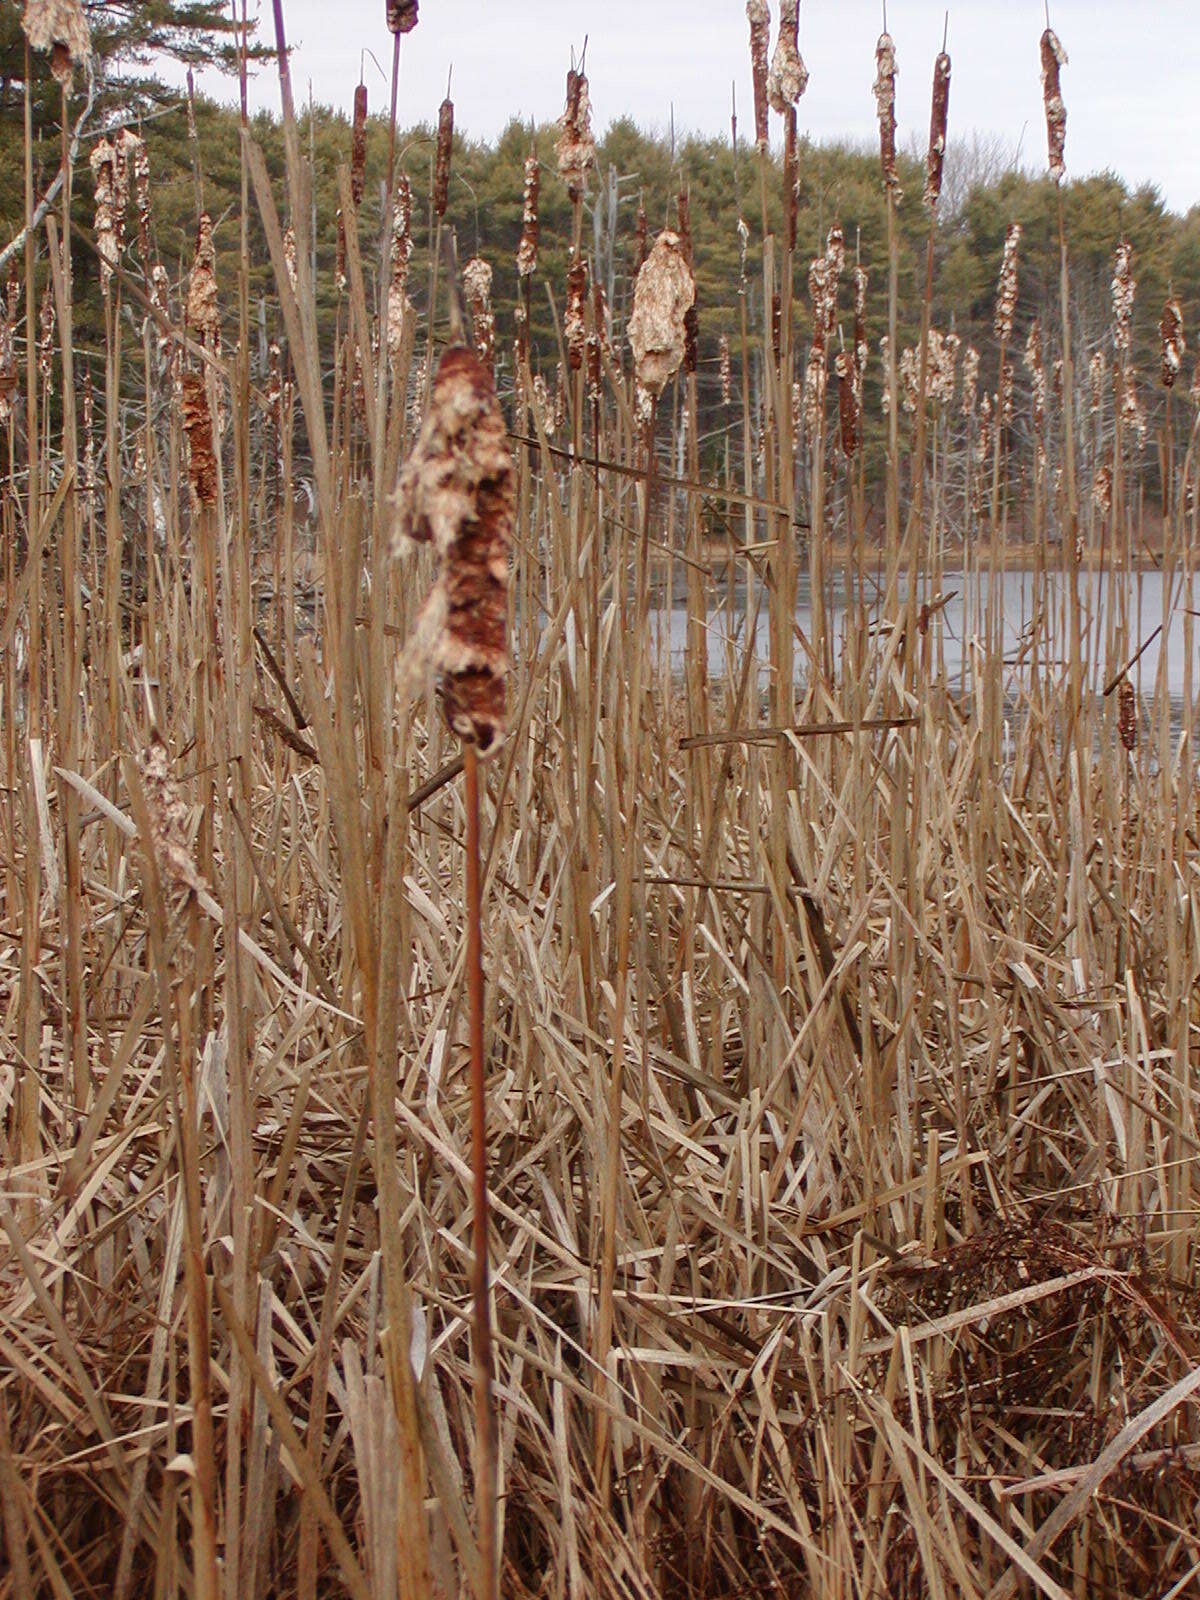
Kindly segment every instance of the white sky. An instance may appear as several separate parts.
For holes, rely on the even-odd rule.
[[[560,114],[570,51],[589,36],[587,66],[597,126],[626,113],[651,130],[667,128],[673,106],[676,129],[728,134],[731,81],[736,81],[740,130],[754,129],[744,0],[420,0],[420,23],[402,47],[401,122],[434,120],[451,64],[457,125],[470,136],[493,136],[513,114],[546,121]],[[1052,19],[1071,60],[1062,77],[1068,115],[1067,166],[1076,175],[1112,168],[1132,184],[1154,181],[1171,207],[1183,211],[1200,201],[1200,95],[1197,91],[1200,15],[1196,0],[1051,0]],[[1046,159],[1037,52],[1045,0],[957,0],[950,8],[949,48],[953,61],[949,138],[999,134],[1031,165]],[[817,139],[876,136],[872,87],[879,0],[802,0],[800,45],[812,78],[799,110],[801,129]],[[311,89],[318,101],[349,109],[366,47],[390,70],[392,39],[385,26],[385,0],[283,0],[298,100]],[[898,112],[901,142],[927,136],[932,59],[941,43],[945,0],[889,0],[889,25],[899,52]],[[254,106],[279,107],[274,71],[263,69],[252,88]],[[386,107],[388,84],[368,58],[365,71],[373,110]],[[270,0],[250,0],[260,15],[260,38],[274,40]],[[232,98],[232,86],[209,77],[203,87],[222,98]],[[773,35],[779,0],[771,0]]]

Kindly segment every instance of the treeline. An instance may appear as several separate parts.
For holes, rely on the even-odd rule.
[[[636,258],[635,218],[643,205],[651,232],[674,223],[679,190],[688,190],[700,311],[701,395],[709,429],[721,427],[719,340],[729,338],[737,373],[745,312],[749,348],[762,340],[761,243],[765,227],[783,234],[782,180],[773,158],[764,183],[755,149],[726,139],[687,137],[670,144],[620,120],[599,140],[582,241],[609,299],[619,351]],[[1161,411],[1156,329],[1168,291],[1178,297],[1189,342],[1200,343],[1200,207],[1181,217],[1168,211],[1152,186],[1131,190],[1115,175],[1072,181],[1060,192],[1070,253],[1075,358],[1083,383],[1090,354],[1107,338],[1113,254],[1120,239],[1132,243],[1136,278],[1135,350],[1142,375],[1142,403],[1152,430]],[[1014,220],[1023,226],[1019,296],[1013,344],[1018,394],[1026,380],[1019,359],[1031,322],[1040,317],[1050,365],[1059,323],[1059,192],[1047,179],[994,170],[959,182],[957,204],[937,220],[932,322],[981,352],[981,386],[995,388],[997,376],[992,324],[996,283],[1006,229]],[[534,360],[553,382],[571,238],[571,206],[554,166],[555,129],[513,122],[493,144],[456,137],[447,221],[456,231],[460,261],[479,253],[493,266],[500,380],[511,379],[524,162],[533,144],[542,162],[540,263],[531,301]],[[235,109],[197,100],[191,136],[186,106],[161,106],[143,126],[152,173],[153,249],[180,290],[187,283],[200,207],[215,221],[219,286],[232,312],[241,222],[240,123]],[[804,143],[799,156],[797,247],[794,263],[795,324],[801,348],[810,325],[806,270],[835,222],[844,229],[849,263],[858,257],[869,274],[868,446],[879,447],[882,373],[879,346],[887,318],[887,218],[875,151]],[[313,165],[314,240],[323,332],[333,334],[340,310],[336,277],[338,168],[350,160],[351,129],[346,117],[320,107],[303,115],[299,134]],[[900,342],[914,344],[919,335],[929,225],[918,163],[907,162],[899,216]],[[412,185],[414,255],[409,291],[420,314],[427,312],[433,131],[419,126],[397,134],[397,161]],[[368,125],[366,183],[359,223],[365,262],[378,271],[390,140],[383,118],[372,117]],[[264,342],[282,338],[265,244],[253,203],[249,210],[256,320]],[[95,260],[82,236],[75,249],[81,320],[78,349],[100,348],[103,323]],[[9,121],[0,128],[0,203],[9,218],[22,215],[23,153],[18,130]],[[284,197],[282,136],[277,121],[261,115],[251,125]],[[39,127],[35,160],[45,183],[57,168],[60,131],[49,122]],[[84,162],[75,177],[75,212],[84,230],[92,228],[92,185]],[[847,340],[852,337],[852,291],[847,273],[840,306]],[[148,270],[131,245],[126,265],[136,275]],[[1192,371],[1190,355],[1180,384],[1187,389]]]

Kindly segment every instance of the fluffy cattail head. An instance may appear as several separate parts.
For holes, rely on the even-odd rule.
[[[857,454],[862,442],[861,407],[853,357],[848,351],[840,351],[836,359],[835,366],[839,387],[839,413],[841,447],[846,459],[851,459]]]
[[[1128,241],[1122,239],[1117,248],[1114,261],[1114,272],[1111,286],[1113,311],[1113,333],[1114,345],[1117,350],[1127,352],[1131,345],[1132,320],[1137,284],[1132,272],[1133,250]]]
[[[404,549],[408,541],[432,542],[438,558],[438,576],[410,646],[412,659],[419,662],[431,654],[441,678],[442,708],[452,731],[484,755],[495,749],[504,735],[506,703],[509,554],[514,520],[515,482],[505,426],[490,372],[469,349],[455,345],[444,353],[433,382],[429,407],[412,454],[401,471],[394,501],[398,510],[394,546]]]
[[[1161,371],[1163,386],[1169,389],[1173,387],[1182,365],[1186,347],[1181,308],[1173,295],[1166,300],[1160,323],[1161,353]]]
[[[476,352],[484,365],[490,365],[494,356],[495,332],[495,318],[491,303],[491,294],[493,275],[491,266],[481,257],[475,257],[466,263],[462,271],[463,289],[472,320],[473,339]]]
[[[1060,77],[1061,67],[1067,63],[1067,56],[1056,34],[1047,26],[1040,40],[1042,86],[1047,128],[1049,170],[1055,182],[1060,184],[1065,174],[1064,154],[1066,126],[1066,111],[1061,92]]]
[[[113,273],[119,258],[119,251],[115,204],[115,180],[116,152],[113,143],[106,137],[101,137],[93,147],[89,159],[94,181],[95,200],[94,229],[100,263],[101,286],[105,294],[109,293]]]
[[[139,247],[144,263],[148,263],[150,255],[150,219],[151,215],[149,158],[145,140],[139,138],[133,157],[135,206],[137,211]]]
[[[809,75],[798,50],[799,20],[799,0],[781,0],[779,36],[767,78],[767,95],[770,106],[778,113],[784,114],[797,104],[807,87]]]
[[[367,142],[367,117],[368,105],[366,84],[361,83],[355,88],[351,154],[351,190],[356,209],[361,204],[365,188]]]
[[[586,259],[577,252],[573,257],[568,272],[566,301],[564,310],[563,331],[571,372],[578,371],[582,368],[586,351],[586,306],[589,279]]]
[[[926,161],[926,175],[923,198],[926,205],[935,209],[941,191],[945,158],[951,66],[950,57],[943,51],[936,57],[933,85],[929,144]]]
[[[683,360],[686,342],[686,314],[695,302],[695,282],[679,236],[671,230],[661,232],[640,270],[635,284],[633,308],[627,328],[638,383],[654,397],[660,394]]]
[[[980,356],[979,351],[969,345],[963,357],[963,393],[961,411],[963,416],[969,417],[973,415],[976,409]]]
[[[27,0],[21,15],[22,25],[32,49],[51,53],[51,73],[64,89],[71,84],[74,64],[81,64],[88,59],[91,49],[90,32],[81,0]]]
[[[448,201],[454,121],[454,109],[452,100],[448,97],[442,102],[439,113],[433,192],[434,209],[438,219],[444,217]]]
[[[216,257],[212,222],[208,213],[202,213],[198,226],[196,251],[190,278],[186,307],[187,326],[197,340],[214,351],[220,349],[220,319],[215,271]]]
[[[896,149],[895,83],[897,71],[895,45],[891,35],[884,31],[879,37],[876,50],[877,73],[874,88],[880,132],[881,165],[884,186],[899,198],[900,191],[897,168]]]
[[[386,319],[386,342],[390,358],[395,366],[401,359],[405,334],[410,323],[412,308],[406,292],[412,246],[411,233],[411,189],[407,177],[401,173],[398,179],[393,212],[392,239]]]
[[[539,161],[535,150],[531,149],[524,166],[523,217],[523,229],[517,252],[516,261],[518,276],[524,279],[531,277],[536,270],[538,255],[539,233],[539,202],[540,170]]]
[[[756,142],[761,146],[767,146],[769,135],[768,110],[768,66],[770,15],[767,0],[747,0],[746,12],[750,27],[750,45],[754,98]]]
[[[588,80],[585,74],[572,68],[568,73],[565,110],[558,124],[560,131],[556,147],[558,169],[567,187],[569,196],[573,204],[579,201],[586,186],[587,178],[595,163],[595,143],[591,128],[591,116]]]
[[[721,402],[723,406],[729,407],[732,402],[732,376],[730,342],[727,335],[721,334],[719,342],[719,364],[721,391]]]
[[[998,341],[1005,343],[1011,338],[1019,285],[1018,270],[1018,252],[1022,231],[1021,225],[1013,221],[1007,227],[997,293],[994,322],[995,335]]]
[[[403,35],[414,30],[418,22],[419,0],[387,0],[386,16],[388,29],[394,34]]]

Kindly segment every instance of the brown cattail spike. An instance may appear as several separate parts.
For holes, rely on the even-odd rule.
[[[849,352],[841,351],[836,358],[835,367],[839,385],[839,413],[841,446],[844,456],[849,460],[855,456],[861,444],[861,410],[854,370],[855,364]]]
[[[454,105],[448,96],[442,103],[439,112],[433,193],[434,208],[437,218],[443,218],[447,209],[450,177],[454,122]]]
[[[538,256],[539,234],[539,204],[540,168],[536,151],[531,149],[524,168],[523,213],[523,227],[516,258],[518,276],[523,279],[531,277],[536,270]]]
[[[566,300],[563,323],[563,333],[571,371],[576,372],[582,368],[586,351],[586,320],[585,311],[588,293],[588,270],[586,260],[577,252],[573,257],[568,272]]]
[[[215,269],[216,260],[213,227],[208,213],[203,213],[199,219],[196,250],[189,285],[186,308],[187,324],[194,338],[215,352],[220,350],[220,320]]]
[[[1137,731],[1136,698],[1133,686],[1128,677],[1123,677],[1118,688],[1118,732],[1120,741],[1127,753],[1132,754],[1137,748]]]
[[[1122,240],[1115,251],[1114,272],[1111,287],[1113,311],[1113,339],[1115,349],[1119,352],[1127,352],[1131,349],[1132,321],[1136,293],[1137,281],[1132,272],[1133,250],[1128,240]]]
[[[454,345],[443,354],[433,383],[428,411],[412,454],[401,471],[394,501],[398,511],[394,547],[404,549],[408,541],[432,542],[438,557],[438,577],[405,657],[420,664],[430,652],[441,676],[442,707],[451,730],[484,755],[495,749],[505,733],[509,560],[515,507],[515,480],[505,426],[489,371],[469,349]]]
[[[368,105],[366,85],[361,83],[355,88],[351,154],[351,190],[355,208],[361,206],[365,185],[367,145],[367,119]]]
[[[217,467],[214,450],[212,421],[206,386],[203,377],[192,372],[182,374],[182,425],[188,441],[189,453],[189,477],[196,499],[201,506],[208,507],[215,505],[217,497]]]
[[[767,95],[770,106],[779,114],[785,114],[795,106],[804,93],[810,77],[799,52],[799,0],[781,0],[779,36],[767,79]]]
[[[997,340],[1004,345],[1011,338],[1019,285],[1018,270],[1018,251],[1023,229],[1019,223],[1009,223],[1006,233],[995,308],[994,329]]]
[[[1169,295],[1165,303],[1159,328],[1161,343],[1161,373],[1163,386],[1169,389],[1173,387],[1182,367],[1186,346],[1181,308],[1173,295]]]
[[[472,320],[472,333],[475,350],[483,365],[490,365],[494,357],[495,333],[495,318],[491,302],[493,273],[490,265],[479,256],[465,263],[462,273],[463,290]]]
[[[930,134],[926,163],[926,175],[923,202],[932,209],[936,207],[941,191],[945,158],[951,66],[950,57],[943,51],[936,57],[933,83]]]
[[[1067,56],[1056,34],[1047,26],[1040,40],[1042,86],[1047,129],[1049,168],[1052,178],[1060,184],[1065,175],[1064,155],[1066,127],[1066,111],[1061,92],[1060,75],[1061,67],[1067,63]]]
[[[750,47],[754,97],[756,143],[761,147],[766,147],[769,138],[768,61],[770,25],[770,11],[766,0],[747,0],[746,12],[750,27]]]
[[[388,29],[395,35],[404,35],[414,30],[418,22],[419,0],[387,0],[386,16]]]
[[[591,112],[588,80],[585,74],[572,68],[568,73],[565,110],[558,124],[560,132],[556,147],[558,170],[566,185],[572,205],[578,203],[585,189],[588,176],[595,163],[595,143],[591,128]]]
[[[897,73],[895,45],[891,35],[884,31],[878,39],[876,52],[877,73],[874,88],[880,132],[881,165],[884,187],[899,198],[900,191],[897,167],[896,147],[895,82]]]

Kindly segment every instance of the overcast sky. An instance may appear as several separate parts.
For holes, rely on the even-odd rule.
[[[731,84],[736,83],[740,128],[754,130],[744,0],[420,0],[420,24],[402,47],[401,121],[434,120],[451,64],[457,125],[470,136],[493,136],[513,114],[545,121],[560,114],[570,52],[588,36],[587,66],[597,127],[626,113],[646,128],[666,129],[673,109],[676,129],[728,134]],[[1067,166],[1076,175],[1111,168],[1132,184],[1155,182],[1170,206],[1183,212],[1200,200],[1200,9],[1195,0],[1051,0],[1052,19],[1070,58],[1062,80],[1068,113]],[[1028,165],[1045,160],[1038,50],[1045,0],[959,0],[950,7],[949,48],[953,62],[949,138],[1000,134]],[[800,128],[815,138],[874,138],[873,53],[880,22],[879,0],[802,0],[801,46],[812,80],[799,108]],[[386,106],[387,83],[364,49],[390,68],[391,50],[383,0],[283,0],[298,99],[310,89],[319,101],[348,109],[362,66],[375,110]],[[899,51],[898,112],[902,142],[927,135],[932,60],[941,43],[945,0],[890,0],[888,21]],[[261,70],[251,92],[256,106],[279,108],[275,73]],[[260,37],[274,39],[270,0],[250,0],[260,12]],[[224,99],[232,92],[220,79],[207,78],[203,87]]]

